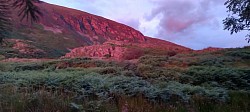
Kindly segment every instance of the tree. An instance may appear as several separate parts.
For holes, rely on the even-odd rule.
[[[228,10],[226,11],[230,14],[229,15],[226,19],[223,20],[224,28],[225,30],[229,30],[231,33],[232,34],[237,33],[241,31],[250,31],[250,0],[227,0],[225,3],[226,6]],[[250,40],[250,34],[246,35],[247,38],[246,39],[248,42],[249,44]]]
[[[39,0],[0,0],[0,43],[2,43],[4,38],[6,38],[10,36],[11,28],[12,30],[11,22],[12,18],[11,13],[11,9],[18,9],[18,16],[21,17],[21,22],[25,17],[28,22],[29,18],[31,22],[37,22],[39,19],[39,15],[41,16],[42,14],[39,9],[39,8],[34,4],[42,2]]]
[[[25,17],[27,21],[28,20],[31,19],[31,22],[35,21],[36,23],[39,19],[39,15],[41,16],[42,14],[39,9],[35,4],[36,3],[41,3],[41,1],[39,0],[15,0],[13,4],[13,6],[15,9],[18,8],[20,9],[18,13],[18,16],[21,16],[21,22]]]
[[[9,34],[11,30],[10,13],[10,8],[9,1],[7,0],[0,0],[1,4],[0,2],[0,43],[2,43],[3,39],[4,38],[8,37]]]

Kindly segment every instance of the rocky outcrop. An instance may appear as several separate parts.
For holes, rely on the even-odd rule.
[[[104,58],[109,59],[107,58],[118,59],[123,59],[123,55],[127,49],[128,48],[116,45],[109,43],[105,43],[101,45],[95,45],[83,47],[76,48],[72,50],[71,51],[71,52],[66,54],[63,58],[72,58],[85,57],[100,58]]]
[[[71,58],[88,57],[106,59],[126,60],[137,59],[142,56],[145,55],[167,55],[172,56],[178,54],[176,53],[181,53],[191,51],[193,50],[172,43],[160,40],[147,37],[147,42],[139,43],[126,43],[119,41],[108,41],[104,43],[101,45],[96,45],[81,47],[73,49],[70,53],[68,53],[64,56],[61,58]]]

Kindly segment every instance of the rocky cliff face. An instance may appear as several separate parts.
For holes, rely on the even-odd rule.
[[[76,32],[90,40],[91,43],[96,44],[101,44],[109,40],[114,40],[128,42],[142,42],[146,41],[144,35],[140,32],[128,26],[106,19],[102,17],[93,15],[88,13],[76,10],[63,7],[59,6],[52,5],[45,3],[41,3],[39,6],[42,11],[44,14],[43,20],[42,18],[40,23],[47,27],[50,27],[50,29],[62,29],[62,31],[67,32],[73,31]]]

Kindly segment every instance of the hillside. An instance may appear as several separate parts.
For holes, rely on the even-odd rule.
[[[140,32],[130,27],[102,17],[94,15],[81,11],[60,6],[52,5],[44,2],[38,5],[44,15],[41,18],[39,23],[31,23],[24,21],[20,22],[17,16],[13,21],[15,28],[12,35],[12,39],[7,39],[8,44],[1,47],[0,54],[8,58],[18,57],[23,58],[57,58],[63,56],[68,53],[72,50],[74,55],[66,55],[69,56],[82,56],[83,53],[75,54],[75,50],[84,48],[80,51],[85,52],[84,50],[91,49],[96,49],[85,56],[103,57],[109,55],[112,57],[111,53],[107,53],[106,50],[112,51],[110,50],[105,43],[109,43],[113,45],[117,43],[123,43],[126,47],[119,47],[118,49],[124,49],[118,52],[122,55],[128,52],[135,52],[131,51],[127,47],[136,47],[143,54],[149,54],[142,49],[147,48],[157,50],[166,54],[169,52],[181,53],[180,52],[190,51],[191,49],[169,42],[148,37],[145,36]],[[158,43],[165,46],[158,47]],[[118,55],[115,50],[112,54]],[[103,52],[97,49],[102,49],[106,52]],[[94,54],[103,54],[101,55],[92,55]],[[113,57],[116,59],[122,57]]]

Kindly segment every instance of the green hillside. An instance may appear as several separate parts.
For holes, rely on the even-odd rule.
[[[11,58],[15,57],[22,58],[57,58],[62,56],[69,52],[69,49],[71,49],[82,46],[91,44],[82,36],[81,36],[73,31],[71,32],[66,32],[56,33],[52,31],[48,30],[46,30],[43,26],[38,24],[35,24],[30,26],[24,25],[18,26],[20,27],[15,28],[11,35],[11,38],[9,38],[5,40],[5,44],[1,45],[0,50],[0,55],[4,55],[7,58]],[[32,54],[33,53],[20,53],[17,49],[13,49],[13,45],[17,43],[9,40],[11,40],[12,39],[17,40],[21,40],[21,41],[29,46],[32,46],[34,50],[35,49],[39,49],[43,51],[45,52],[40,52]]]

